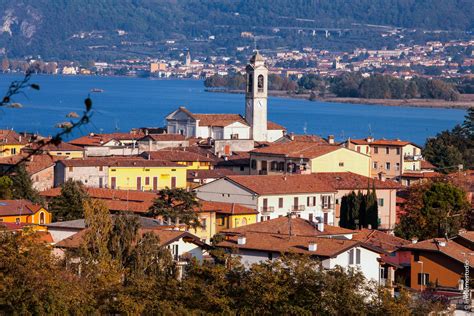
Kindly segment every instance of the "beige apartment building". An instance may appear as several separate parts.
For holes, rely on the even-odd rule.
[[[410,172],[419,172],[422,170],[421,165],[423,158],[421,154],[421,148],[413,143],[406,141],[381,139],[377,140],[372,137],[369,137],[365,139],[350,139],[346,142],[345,146],[350,149],[371,156],[371,177],[382,179],[391,179],[398,180],[402,177],[403,173]]]

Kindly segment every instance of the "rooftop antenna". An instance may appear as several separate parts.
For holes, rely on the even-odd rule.
[[[115,131],[119,131],[120,129],[118,125],[118,121],[116,119],[115,122]]]
[[[373,135],[371,127],[371,126],[370,122],[368,125],[368,129],[369,135],[370,136],[372,137]]]
[[[306,136],[307,132],[307,122],[305,122],[303,128],[303,132]]]
[[[257,39],[254,35],[253,39],[254,41],[254,52],[258,52],[257,45]]]

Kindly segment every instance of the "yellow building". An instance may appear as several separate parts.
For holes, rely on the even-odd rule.
[[[322,172],[350,172],[364,176],[369,177],[370,173],[371,157],[366,154],[335,145],[327,145],[316,142],[308,141],[292,141],[290,142],[276,144],[254,150],[250,152],[250,174],[255,175],[290,174],[306,174]]]
[[[186,170],[208,170],[212,168],[213,159],[204,155],[194,152],[187,150],[187,148],[178,148],[176,149],[167,149],[156,151],[152,151],[143,153],[142,156],[151,160],[168,161],[176,163],[180,165],[186,166]]]
[[[19,154],[22,148],[25,147],[28,142],[26,138],[12,130],[0,130],[0,157],[4,157],[11,156]]]
[[[172,188],[186,188],[186,167],[171,162],[147,160],[136,160],[117,160],[110,164],[108,170],[108,181],[110,188],[124,190],[159,190],[167,187]]]
[[[190,230],[191,233],[197,236],[202,240],[209,243],[212,237],[217,233],[224,229],[235,228],[258,222],[257,221],[257,216],[258,212],[254,209],[239,204],[207,201],[200,200],[200,207],[196,210],[198,214],[202,227],[200,228]]]
[[[42,226],[51,223],[52,219],[52,215],[44,208],[38,204],[34,204],[27,200],[0,200],[0,223],[33,224]]]

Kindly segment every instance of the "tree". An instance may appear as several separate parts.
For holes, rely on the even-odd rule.
[[[76,181],[69,179],[62,185],[61,190],[61,194],[53,198],[49,206],[50,210],[53,215],[55,220],[63,220],[63,221],[79,219],[84,218],[84,202],[89,199],[89,197],[82,184],[80,181]]]
[[[51,248],[45,243],[39,240],[37,234],[33,231],[25,231],[21,233],[14,233],[0,229],[0,314],[36,314],[40,315],[53,314],[87,314],[91,311],[88,308],[91,295],[87,292],[81,279],[63,268],[57,258],[51,255]]]
[[[14,199],[25,199],[30,201],[34,203],[41,203],[42,200],[37,190],[33,188],[33,183],[29,174],[28,173],[24,164],[18,164],[15,168],[13,173],[11,177],[12,181],[12,194]]]
[[[0,176],[0,199],[7,200],[12,198],[12,188],[13,182],[10,177],[6,176],[2,176],[1,178]]]
[[[439,237],[451,237],[455,235],[465,222],[469,203],[464,191],[451,183],[438,181],[414,185],[409,188],[407,202],[395,230],[396,235],[403,238],[408,239],[415,237],[422,240]]]
[[[195,192],[188,192],[184,189],[180,188],[171,189],[166,187],[158,192],[158,196],[154,201],[148,212],[148,216],[161,216],[166,220],[170,220],[176,223],[180,222],[190,227],[196,228],[200,226],[199,219],[196,214],[196,210],[200,205],[197,199]]]
[[[356,194],[354,191],[342,197],[341,202],[340,221],[339,225],[345,228],[352,229],[369,228],[369,224],[372,229],[377,229],[379,221],[378,216],[378,208],[375,187],[373,187],[371,191],[368,187],[366,195],[360,191]]]

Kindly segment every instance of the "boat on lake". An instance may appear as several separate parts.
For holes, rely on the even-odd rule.
[[[92,90],[91,88],[91,92],[97,93],[101,93],[105,91],[102,89],[97,88],[93,88]]]

